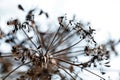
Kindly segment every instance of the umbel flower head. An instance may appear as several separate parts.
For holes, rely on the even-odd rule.
[[[6,58],[14,62],[9,62],[10,66],[6,67],[7,73],[4,74],[7,74],[3,76],[3,80],[7,80],[8,77],[15,77],[12,79],[21,80],[50,80],[54,77],[52,76],[58,75],[61,80],[75,80],[78,78],[82,80],[82,79],[78,74],[83,70],[81,69],[83,69],[100,78],[104,80],[104,78],[92,72],[85,68],[93,66],[96,67],[99,65],[96,63],[100,63],[104,60],[108,60],[110,57],[110,53],[107,49],[105,45],[102,45],[98,46],[95,40],[93,34],[94,36],[95,29],[92,29],[89,25],[85,25],[79,21],[75,20],[76,19],[68,20],[67,20],[66,16],[64,16],[58,17],[58,24],[59,24],[54,31],[52,31],[48,30],[44,32],[40,31],[42,30],[42,26],[37,25],[34,19],[35,19],[35,14],[34,16],[35,9],[31,9],[28,13],[25,18],[25,21],[21,22],[20,21],[19,19],[14,19],[7,22],[7,25],[13,27],[13,30],[7,34],[6,35],[2,33],[0,36],[5,35],[2,37],[10,37],[4,41],[7,42],[5,43],[11,44],[12,48],[11,53],[10,51],[9,55],[5,55],[1,54],[0,61],[4,66],[6,64],[4,60],[2,59]],[[18,39],[16,33],[20,32],[24,34],[26,38],[23,40],[17,43]],[[29,69],[25,70],[27,71],[21,72],[22,71],[16,72],[21,66],[25,66]],[[44,15],[48,18],[50,18],[49,17],[48,13],[47,13],[42,10],[40,10],[39,16]],[[87,61],[79,61],[80,57],[81,58],[86,56],[91,58]],[[9,68],[15,65],[15,64],[19,64],[19,66],[13,69],[7,69]],[[18,8],[24,12],[24,8],[20,5],[18,5]],[[110,62],[106,62],[105,65],[107,67],[111,67],[107,64]],[[29,33],[33,32],[34,36],[30,36]],[[81,70],[81,71],[76,71],[75,67],[80,68],[77,70]],[[14,76],[13,73],[17,73]],[[41,26],[41,30],[39,29]],[[1,69],[5,70],[4,68]]]

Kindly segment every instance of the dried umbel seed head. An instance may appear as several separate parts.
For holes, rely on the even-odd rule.
[[[106,45],[105,43],[105,46],[99,46],[94,39],[94,33],[95,29],[93,29],[89,26],[85,27],[85,25],[79,21],[75,20],[75,18],[71,20],[67,20],[65,16],[58,17],[58,20],[59,26],[56,26],[56,29],[53,31],[47,30],[49,31],[43,32],[38,28],[41,28],[42,30],[42,26],[39,26],[34,20],[36,16],[34,14],[36,9],[31,9],[26,16],[24,22],[21,22],[17,19],[11,20],[7,22],[8,26],[12,26],[14,27],[13,31],[15,32],[9,34],[9,36],[12,36],[12,39],[7,39],[6,42],[12,46],[12,49],[10,53],[5,57],[11,57],[12,64],[19,64],[19,66],[14,69],[13,69],[2,79],[5,80],[12,75],[13,72],[16,72],[17,77],[13,75],[14,79],[21,80],[51,80],[51,77],[55,74],[60,75],[61,79],[65,80],[65,78],[69,80],[68,75],[70,76],[70,79],[75,80],[78,78],[81,79],[74,67],[76,67],[80,69],[85,70],[95,75],[101,79],[105,79],[104,78],[94,73],[87,69],[85,69],[92,66],[92,64],[95,68],[100,64],[96,64],[101,62],[104,60],[108,60],[110,57],[110,51],[107,50]],[[23,72],[19,71],[17,72],[16,70],[23,66],[25,66],[29,69]],[[42,16],[42,14],[46,15],[47,19],[49,17],[48,13],[47,13],[42,10],[40,10],[39,16]],[[20,33],[23,33],[25,38],[21,41],[17,38],[17,34],[24,36]],[[84,61],[80,61],[78,60],[82,57],[89,57],[91,58],[87,61],[83,60]],[[109,45],[110,44],[112,51],[115,51],[114,46],[113,48],[114,43],[110,41]],[[18,5],[18,8],[24,12],[24,8],[21,6],[23,5]],[[110,66],[106,63],[105,62],[104,66],[108,67]],[[35,35],[29,35],[29,33],[33,33]],[[0,55],[0,59],[2,56],[3,58],[6,56]]]

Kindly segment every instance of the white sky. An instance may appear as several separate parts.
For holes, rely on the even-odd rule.
[[[91,23],[92,27],[96,29],[96,35],[95,37],[98,42],[104,41],[110,37],[114,38],[115,39],[119,39],[120,37],[120,33],[119,29],[120,25],[120,0],[0,0],[0,22],[2,24],[1,26],[5,25],[2,23],[8,17],[11,15],[16,17],[20,14],[25,14],[17,9],[17,5],[20,4],[22,4],[25,9],[28,10],[34,7],[42,9],[50,14],[51,21],[53,21],[57,19],[57,17],[62,15],[66,13],[69,16],[67,17],[71,17],[74,14],[76,14],[79,19],[87,22],[89,21]],[[120,64],[117,63],[117,66],[115,66],[117,61],[120,60],[119,58],[114,59],[111,63],[113,66],[112,68],[115,70],[119,70],[120,72]],[[118,75],[117,77],[113,77],[114,79],[112,80],[117,80]],[[113,73],[111,74],[115,76]],[[107,73],[110,74],[112,73]]]

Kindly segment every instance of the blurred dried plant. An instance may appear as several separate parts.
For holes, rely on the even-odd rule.
[[[42,32],[39,28],[35,21],[35,17],[34,13],[35,9],[31,9],[27,14],[24,22],[22,22],[18,19],[9,20],[6,25],[13,27],[14,29],[10,32],[8,34],[4,34],[4,33],[1,29],[0,32],[0,39],[5,38],[6,43],[10,44],[12,47],[12,49],[10,53],[4,55],[4,53],[0,52],[0,63],[2,66],[0,70],[1,74],[4,74],[2,78],[4,80],[8,80],[6,79],[10,77],[11,74],[13,79],[20,80],[51,80],[52,76],[56,75],[55,74],[59,75],[60,79],[63,80],[75,80],[78,78],[81,80],[83,80],[81,76],[77,75],[79,74],[77,70],[76,72],[76,67],[81,69],[81,73],[83,69],[98,77],[102,80],[106,80],[104,78],[89,70],[87,68],[92,66],[95,68],[100,65],[104,60],[106,61],[103,65],[106,67],[110,67],[109,62],[109,61],[111,50],[117,54],[117,53],[114,46],[115,45],[113,41],[108,42],[107,44],[99,45],[97,43],[94,39],[94,35],[95,29],[92,29],[88,24],[86,28],[85,25],[79,21],[75,20],[76,19],[68,20],[67,20],[66,16],[62,16],[58,17],[58,20],[59,26],[56,27],[55,31],[51,31],[49,30],[45,32]],[[20,31],[27,37],[24,40],[17,42],[18,40],[16,33]],[[49,17],[48,13],[47,13],[42,10],[41,9],[39,15],[40,17],[43,13],[48,19]],[[18,69],[23,66],[27,66],[25,67],[29,68],[25,71],[15,71]],[[79,61],[79,58],[86,57],[86,56],[91,58],[87,61]],[[25,10],[19,3],[18,8],[23,11]],[[35,33],[34,34],[34,36],[30,37],[29,33],[31,32]],[[19,65],[19,66],[13,69],[14,65]],[[105,71],[100,73],[105,74]],[[107,45],[111,47],[108,49]],[[13,72],[14,74],[12,75]]]

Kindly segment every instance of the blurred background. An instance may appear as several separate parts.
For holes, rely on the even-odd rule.
[[[116,40],[120,39],[120,33],[119,29],[120,25],[120,0],[0,0],[0,26],[2,30],[4,30],[5,33],[7,33],[10,31],[6,29],[6,24],[7,20],[14,18],[19,18],[22,20],[29,10],[32,9],[36,8],[37,9],[41,9],[48,13],[49,15],[49,19],[47,19],[47,22],[45,16],[41,17],[40,22],[44,26],[45,26],[44,30],[46,30],[47,26],[46,24],[53,25],[53,26],[56,25],[57,19],[60,16],[67,15],[68,18],[72,18],[74,14],[75,15],[77,19],[81,20],[83,23],[87,23],[89,22],[92,28],[93,28],[96,30],[95,39],[99,45],[100,44],[106,42],[110,39],[115,40]],[[103,75],[102,76],[106,78],[108,80],[120,80],[120,63],[118,63],[120,60],[120,56],[118,55],[119,56],[112,55],[111,58],[111,63],[110,61],[111,67],[107,69],[106,68],[107,74]],[[83,73],[87,76],[86,80],[87,80],[88,76],[90,76],[89,80],[96,80],[96,76],[91,76],[88,72]],[[26,12],[19,11],[17,7],[18,4],[20,4],[24,7],[25,11]],[[0,41],[0,50],[5,50],[6,46],[9,50],[9,46],[5,45],[1,45],[2,41]],[[120,55],[120,45],[117,45],[116,48]]]

